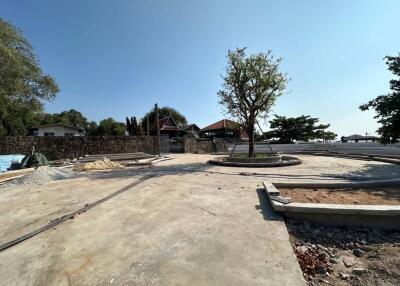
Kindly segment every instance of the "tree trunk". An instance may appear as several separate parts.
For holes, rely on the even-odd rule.
[[[255,157],[254,139],[254,127],[255,119],[253,118],[249,120],[249,122],[248,126],[247,131],[249,138],[249,152],[248,156],[251,157]]]

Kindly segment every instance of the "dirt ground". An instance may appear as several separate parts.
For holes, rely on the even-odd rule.
[[[304,279],[289,241],[289,236],[282,218],[271,210],[264,192],[260,190],[262,181],[281,182],[346,182],[354,180],[383,179],[399,178],[400,166],[383,163],[324,157],[300,156],[303,160],[302,165],[281,168],[261,169],[220,167],[207,164],[207,160],[216,156],[206,155],[183,154],[173,155],[174,159],[158,163],[151,167],[131,168],[101,172],[82,173],[80,177],[51,182],[44,184],[0,189],[0,245],[30,232],[58,218],[104,198],[147,176],[152,176],[136,186],[63,223],[17,245],[0,252],[0,285],[210,285],[304,285]]]
[[[392,188],[355,189],[308,189],[296,188],[292,189],[280,188],[281,195],[287,197],[292,197],[293,202],[306,203],[317,203],[340,204],[351,204],[374,205],[400,205],[400,187],[394,187]]]
[[[301,267],[305,278],[308,282],[308,285],[367,286],[380,285],[391,286],[400,285],[400,232],[371,230],[372,229],[359,229],[353,230],[341,228],[327,227],[316,226],[301,222],[288,220],[286,222],[290,236],[290,240],[295,253],[298,258]]]

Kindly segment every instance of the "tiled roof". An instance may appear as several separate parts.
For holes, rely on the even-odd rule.
[[[49,124],[34,126],[31,128],[42,128],[58,126],[67,128],[71,129],[80,130],[78,131],[82,130],[78,127],[73,126],[60,123],[57,123],[53,124]]]
[[[160,131],[161,130],[178,130],[179,128],[176,123],[172,116],[170,115],[159,120]]]
[[[227,128],[230,129],[238,129],[240,126],[240,124],[234,121],[226,119],[223,119],[221,120],[201,129],[201,131],[207,131],[221,129]]]
[[[185,125],[181,126],[180,130],[181,129],[182,130],[186,130],[192,127],[193,127],[198,130],[200,130],[200,128],[195,124],[187,124],[189,125]]]

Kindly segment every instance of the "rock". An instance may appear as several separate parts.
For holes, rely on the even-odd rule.
[[[340,274],[340,278],[343,280],[346,280],[350,278],[350,275],[346,273],[338,273]]]
[[[339,260],[338,259],[338,258],[331,257],[329,260],[330,263],[337,264]]]
[[[299,253],[304,253],[308,251],[308,247],[304,245],[300,246],[297,246],[296,248]]]
[[[344,258],[343,256],[343,262],[345,266],[349,268],[349,267],[353,266],[356,262],[352,257],[345,256]]]
[[[327,254],[321,251],[319,251],[318,254],[318,258],[321,260],[326,260],[327,256]]]
[[[368,259],[371,259],[378,258],[378,257],[377,253],[371,253],[368,255]]]
[[[368,271],[364,268],[355,268],[351,271],[356,275],[361,275],[367,272]]]
[[[319,265],[316,267],[315,268],[316,273],[321,274],[327,273],[326,272],[326,268],[324,266],[320,265]]]
[[[354,250],[352,251],[355,256],[360,257],[364,255],[364,251],[358,248],[354,248],[356,249],[352,249]]]

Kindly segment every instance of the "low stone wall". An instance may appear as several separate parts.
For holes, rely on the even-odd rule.
[[[197,142],[195,138],[191,137],[184,137],[182,141],[184,152],[185,153],[196,153],[197,148]]]
[[[216,151],[215,148],[215,144],[211,141],[197,141],[196,144],[196,153],[204,154],[205,153],[213,153]]]
[[[220,141],[214,143],[213,141],[209,140],[197,140],[196,138],[190,137],[184,137],[183,140],[184,153],[198,153],[202,154],[206,153],[223,152],[227,152],[227,146],[224,142]]]
[[[50,160],[65,159],[71,159],[81,157],[87,154],[105,154],[120,153],[143,152],[150,154],[154,154],[158,153],[158,147],[156,143],[155,137],[149,136],[138,137],[124,136],[101,136],[73,137],[69,138],[65,137],[32,137],[34,136],[18,137],[0,137],[0,154],[29,154],[34,146],[35,151],[42,153]]]

